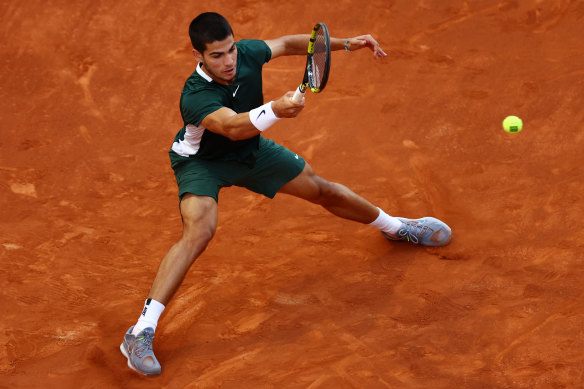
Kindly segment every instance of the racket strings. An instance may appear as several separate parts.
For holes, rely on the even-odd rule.
[[[314,84],[310,86],[314,88],[320,89],[325,73],[325,68],[327,60],[328,45],[326,44],[328,43],[324,32],[321,27],[317,33],[316,38],[314,44],[314,52],[312,56],[312,80]]]

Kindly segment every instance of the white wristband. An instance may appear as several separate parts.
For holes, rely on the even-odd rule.
[[[251,122],[258,130],[263,132],[279,120],[281,120],[275,114],[272,109],[272,101],[249,111],[249,117]]]

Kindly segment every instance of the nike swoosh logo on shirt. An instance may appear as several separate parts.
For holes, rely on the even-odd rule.
[[[259,119],[259,118],[261,115],[266,113],[265,109],[263,109],[259,114],[256,119],[256,120]]]
[[[238,85],[234,93],[233,92],[233,97],[235,97],[238,90],[240,86],[241,85]]]

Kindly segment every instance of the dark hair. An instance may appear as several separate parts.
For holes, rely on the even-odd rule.
[[[193,48],[202,53],[204,52],[208,43],[210,43],[223,40],[233,34],[232,29],[227,20],[220,14],[213,12],[206,12],[199,15],[190,23],[189,30],[189,34]]]

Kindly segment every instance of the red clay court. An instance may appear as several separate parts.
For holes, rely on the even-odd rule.
[[[248,1],[215,1],[212,8],[202,8],[201,2],[23,1],[0,4],[0,118],[0,388],[538,388],[582,388],[584,380],[584,108],[584,2],[580,0],[418,0],[324,1],[310,7],[300,2]],[[269,39],[292,33],[308,33],[315,22],[326,22],[333,36],[342,37],[371,33],[390,55],[376,62],[368,51],[333,53],[330,83],[321,95],[308,94],[306,109],[295,120],[283,120],[264,134],[305,157],[320,176],[345,184],[396,217],[436,216],[452,226],[455,240],[446,248],[430,249],[386,241],[375,229],[335,218],[319,207],[283,195],[270,200],[238,188],[225,189],[219,199],[219,229],[209,248],[196,263],[159,323],[154,349],[164,369],[161,376],[146,379],[130,370],[118,348],[125,331],[137,318],[161,258],[182,233],[175,185],[166,154],[182,122],[178,108],[180,89],[194,67],[187,31],[191,18],[210,9],[224,14],[231,22],[237,38]],[[267,102],[296,87],[303,74],[304,57],[278,59],[264,67],[264,93]],[[525,121],[522,133],[508,135],[500,126],[507,115],[517,115]]]

